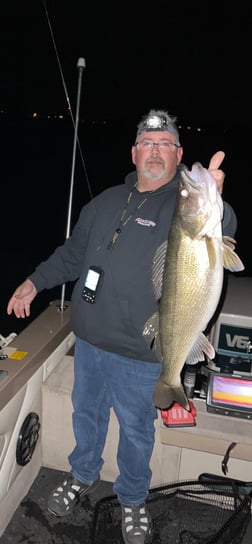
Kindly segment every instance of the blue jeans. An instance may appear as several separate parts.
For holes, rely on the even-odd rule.
[[[110,410],[112,406],[118,420],[120,429],[117,459],[119,474],[114,484],[113,490],[122,504],[131,505],[137,505],[144,501],[148,494],[152,472],[149,465],[154,445],[155,431],[154,422],[157,417],[157,411],[152,402],[154,388],[161,372],[161,363],[153,363],[130,359],[97,348],[77,338],[75,348],[74,368],[75,378],[72,394],[73,414],[73,428],[76,442],[76,446],[69,457],[72,474],[81,481],[89,484],[97,479],[104,462],[102,456],[108,428],[110,415]]]

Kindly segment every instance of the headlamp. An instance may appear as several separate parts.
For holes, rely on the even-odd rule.
[[[164,125],[166,124],[166,120],[164,117],[160,117],[156,115],[154,115],[149,117],[148,117],[144,123],[145,126],[146,124],[146,129],[149,130],[153,130],[158,129],[156,130],[161,130]]]
[[[179,143],[179,134],[176,126],[173,119],[171,117],[170,118],[166,112],[159,111],[157,112],[151,112],[139,123],[136,138],[143,132],[160,131],[167,131],[174,135],[177,139],[177,143]]]

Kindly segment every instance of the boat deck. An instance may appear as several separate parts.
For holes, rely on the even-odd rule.
[[[108,497],[113,493],[111,482],[101,481],[100,486],[86,497],[84,502],[77,506],[74,513],[64,519],[57,518],[48,512],[47,507],[47,498],[52,488],[56,487],[62,480],[66,473],[57,470],[41,467],[39,474],[25,497],[16,511],[10,523],[7,527],[0,539],[1,544],[18,544],[22,543],[43,544],[96,544],[92,537],[93,531],[93,519],[95,504],[103,498]],[[108,515],[108,521],[111,525],[107,538],[104,534],[103,544],[124,544],[120,533],[120,526],[111,524],[111,519]],[[155,541],[155,544],[174,544],[169,538],[169,524],[167,527],[163,527]],[[252,521],[251,518],[243,539],[238,543],[247,544],[251,544],[252,540]]]
[[[51,490],[60,482],[69,468],[67,456],[74,445],[74,440],[71,421],[72,415],[71,394],[73,379],[73,361],[72,350],[75,338],[69,327],[69,304],[65,313],[59,312],[59,301],[55,301],[3,350],[9,357],[1,362],[1,368],[9,373],[0,382],[0,540],[1,544],[70,544],[76,543],[97,544],[89,537],[96,505],[103,498],[112,496],[112,484],[118,472],[116,453],[119,432],[118,423],[112,409],[108,435],[104,451],[104,466],[101,473],[101,486],[75,510],[73,515],[63,520],[54,517],[46,510],[47,498]],[[228,476],[243,481],[251,480],[252,453],[251,421],[207,413],[204,401],[195,399],[197,423],[195,427],[173,429],[165,427],[160,416],[156,422],[156,438],[151,464],[153,475],[151,483],[152,488],[170,482],[195,479],[204,471],[223,476],[221,468],[223,459],[231,442],[238,440],[236,447],[231,451],[228,467]],[[17,462],[17,446],[26,417],[36,414],[41,424],[35,449],[27,463]],[[105,518],[105,528],[111,527],[110,537],[101,544],[121,544],[120,522],[117,509],[117,523],[111,523],[110,501]],[[162,514],[158,514],[162,529],[154,544],[169,544],[168,526],[164,525],[164,515],[168,508],[162,506]],[[249,515],[241,530],[246,530],[239,540],[231,544],[250,544],[252,540],[251,509]],[[29,430],[28,443],[32,446],[36,437],[36,420]],[[176,508],[172,509],[176,518]],[[25,442],[28,437],[23,433]]]

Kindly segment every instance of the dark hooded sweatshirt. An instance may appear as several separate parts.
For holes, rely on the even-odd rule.
[[[173,180],[155,191],[140,193],[135,188],[127,207],[127,200],[137,178],[135,171],[127,175],[124,184],[108,188],[82,208],[80,215],[71,235],[46,261],[41,263],[29,277],[39,292],[77,279],[72,293],[71,314],[71,326],[75,335],[99,348],[143,361],[157,361],[155,353],[148,345],[143,335],[144,323],[157,310],[158,304],[153,295],[152,276],[152,260],[157,247],[167,239],[175,206],[179,171]],[[101,267],[104,272],[102,283],[97,293],[96,303],[92,304],[82,299],[83,283],[90,265]],[[237,225],[236,216],[230,205],[224,202],[223,234],[234,237]],[[119,226],[123,211],[126,208],[120,235],[113,249],[107,249],[116,230]]]

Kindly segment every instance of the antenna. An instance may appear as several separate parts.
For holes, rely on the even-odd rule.
[[[72,163],[71,172],[70,189],[69,196],[68,213],[66,235],[66,239],[69,238],[70,232],[71,223],[72,207],[73,191],[75,170],[76,158],[76,151],[78,135],[79,117],[80,101],[82,81],[83,70],[86,66],[84,58],[79,58],[77,63],[78,73],[77,99],[76,106],[76,110],[74,126],[74,137],[73,144]],[[66,307],[64,306],[65,292],[65,284],[62,285],[61,296],[60,311],[63,311]]]

